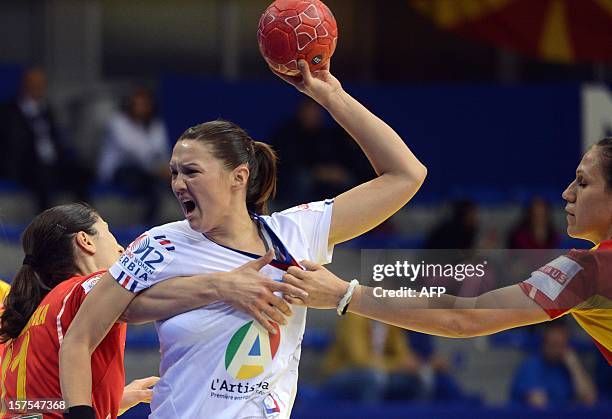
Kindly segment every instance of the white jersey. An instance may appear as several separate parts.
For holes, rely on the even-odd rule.
[[[234,309],[225,303],[218,302],[156,323],[161,350],[160,380],[154,388],[151,418],[226,418],[230,419],[265,418],[289,418],[296,393],[301,345],[306,319],[306,308],[292,307],[293,314],[286,325],[277,326],[278,334],[270,334],[250,316]],[[187,221],[180,221],[153,228],[135,240],[109,272],[125,288],[136,293],[159,282],[174,277],[233,270],[258,256],[219,245],[191,229]],[[327,247],[333,200],[299,206],[268,216],[255,217],[260,220],[265,236],[283,257],[279,257],[262,269],[262,273],[276,280],[280,280],[288,267],[305,258],[321,264],[330,263],[333,249]]]

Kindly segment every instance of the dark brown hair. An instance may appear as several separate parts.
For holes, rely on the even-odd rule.
[[[74,235],[81,231],[93,235],[97,233],[93,226],[99,218],[97,212],[91,207],[83,203],[76,203],[57,206],[46,210],[34,218],[21,236],[22,247],[25,255],[23,266],[19,270],[13,280],[10,291],[4,303],[4,310],[0,319],[0,342],[4,343],[10,339],[18,337],[34,312],[47,293],[60,283],[76,274],[74,246]]]
[[[223,120],[217,120],[197,125],[186,130],[178,140],[197,140],[210,146],[213,156],[223,162],[228,170],[232,170],[242,164],[247,164],[250,172],[246,197],[247,210],[260,214],[268,214],[268,201],[274,197],[276,191],[277,175],[277,157],[272,147],[265,143],[253,140],[242,128],[231,122]]]
[[[606,180],[606,185],[609,190],[612,190],[612,137],[606,137],[596,143],[596,146],[600,148],[601,159],[601,163],[604,176]]]

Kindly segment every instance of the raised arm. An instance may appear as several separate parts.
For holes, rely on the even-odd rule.
[[[350,303],[348,311],[362,316],[407,329],[429,334],[457,338],[471,337],[490,334],[516,327],[550,320],[545,311],[527,296],[523,292],[517,284],[470,298],[456,297],[449,295],[443,295],[439,297],[389,298],[382,298],[375,296],[373,288],[362,286],[358,287]],[[308,271],[290,268],[284,278],[285,282],[296,286],[308,292],[309,296],[305,301],[288,298],[289,302],[296,304],[304,303],[313,308],[335,308],[347,290],[348,284],[323,267],[304,260],[302,264]]]
[[[418,160],[395,131],[343,90],[337,79],[330,74],[328,65],[326,69],[311,74],[306,61],[300,61],[301,76],[293,77],[277,74],[283,79],[311,97],[328,110],[332,116],[352,137],[365,153],[378,176],[374,179],[358,186],[340,195],[335,199],[329,236],[329,245],[346,241],[370,230],[384,221],[405,205],[415,194],[423,183],[427,173],[426,167]]]

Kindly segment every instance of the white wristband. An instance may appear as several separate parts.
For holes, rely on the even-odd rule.
[[[359,284],[359,281],[357,279],[353,279],[349,284],[347,291],[341,299],[338,304],[337,309],[337,313],[340,317],[346,313],[346,309],[351,300],[356,288]]]

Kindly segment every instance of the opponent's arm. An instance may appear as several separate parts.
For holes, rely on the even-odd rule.
[[[292,77],[276,73],[283,79],[324,106],[332,116],[356,141],[368,158],[378,177],[341,194],[335,199],[328,241],[330,245],[346,241],[370,230],[381,223],[400,209],[411,199],[421,186],[427,174],[426,168],[414,155],[395,131],[342,89],[341,83],[329,73],[329,64],[324,69],[311,74],[308,64],[304,61],[300,61],[299,66],[302,76]]]
[[[189,277],[178,277],[161,282],[145,290],[132,301],[120,318],[128,323],[141,323],[165,319],[219,301],[223,301],[235,308],[250,315],[272,333],[276,333],[274,326],[270,323],[269,319],[281,324],[286,324],[285,316],[291,315],[291,310],[286,302],[273,293],[280,292],[287,295],[306,296],[305,292],[289,284],[272,280],[258,271],[273,259],[273,254],[270,250],[265,256],[247,263],[230,272],[220,272]]]
[[[516,327],[550,320],[546,312],[527,296],[523,292],[518,285],[514,285],[486,293],[477,297],[467,298],[448,295],[432,298],[419,297],[409,298],[385,298],[375,297],[373,288],[362,286],[358,287],[347,310],[353,313],[396,326],[424,333],[448,337],[461,338],[485,335]],[[290,303],[303,304],[316,308],[335,308],[347,290],[348,284],[323,267],[307,261],[300,262],[308,271],[291,267],[283,278],[285,282],[296,286],[308,292],[309,296],[306,300],[287,298]]]
[[[92,406],[92,386],[91,354],[103,339],[125,309],[136,295],[120,286],[110,274],[106,272],[81,305],[66,334],[60,347],[59,357],[60,369],[60,381],[63,398],[69,407],[83,405]]]
[[[378,298],[373,295],[373,289],[368,287],[358,287],[348,310],[353,313],[418,332],[453,338],[462,338],[486,335],[517,327],[551,320],[546,312],[527,296],[523,292],[517,284],[489,292],[477,297],[468,298],[446,295],[430,298],[419,297],[413,298]]]

